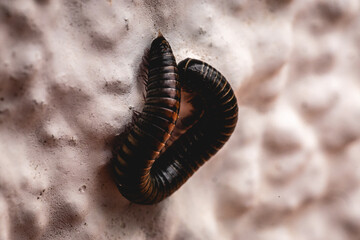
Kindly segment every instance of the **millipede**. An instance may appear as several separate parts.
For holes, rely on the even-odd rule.
[[[169,43],[160,33],[153,41],[150,48],[148,59],[148,76],[145,84],[146,88],[145,103],[141,112],[136,113],[134,118],[121,142],[114,146],[112,159],[115,183],[123,196],[134,203],[143,204],[154,204],[168,197],[186,182],[196,171],[200,167],[224,145],[233,132],[237,122],[238,107],[236,98],[230,84],[221,73],[211,66],[199,60],[189,58],[182,61],[177,65],[176,61]],[[195,109],[195,115],[179,120],[184,125],[190,126],[185,133],[168,146],[166,144],[176,126],[178,120],[181,97],[181,91],[189,92],[192,97],[190,101]]]

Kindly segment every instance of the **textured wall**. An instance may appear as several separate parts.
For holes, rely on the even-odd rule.
[[[0,0],[0,239],[182,239],[339,240],[360,238],[360,5],[359,0],[231,0],[227,1],[95,0]],[[141,57],[160,29],[170,43],[178,61],[188,57],[196,57],[208,62],[222,72],[233,86],[239,101],[239,122],[234,134],[228,143],[178,191],[168,199],[154,206],[143,206],[132,204],[122,197],[113,183],[108,165],[111,155],[109,144],[114,135],[122,131],[131,118],[133,109],[141,110],[143,102],[141,83],[137,78]]]

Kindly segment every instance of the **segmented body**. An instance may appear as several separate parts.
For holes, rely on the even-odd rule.
[[[197,169],[201,166],[222,147],[229,138],[233,132],[237,122],[238,107],[236,98],[230,85],[221,73],[206,63],[198,60],[190,59],[184,59],[178,66],[182,87],[189,90],[196,96],[193,100],[198,112],[203,112],[196,115],[201,117],[192,127],[169,147],[165,151],[156,161],[153,167],[154,177],[159,178],[164,183],[162,188],[165,190],[163,194],[164,197],[168,196],[178,189],[182,185],[194,174]]]
[[[159,201],[162,199],[159,194],[161,185],[153,175],[151,170],[154,162],[170,136],[175,126],[179,111],[181,91],[177,67],[175,59],[170,46],[164,37],[160,36],[153,41],[150,49],[149,60],[148,78],[146,84],[146,92],[145,105],[142,111],[137,115],[121,145],[115,146],[113,162],[116,183],[121,193],[129,200],[138,203],[151,203]]]
[[[144,109],[137,117],[123,143],[115,148],[114,155],[115,180],[120,191],[130,201],[142,204],[151,204],[161,201],[179,188],[201,166],[222,147],[232,134],[236,125],[238,109],[234,93],[230,85],[220,72],[202,61],[191,59],[184,59],[177,67],[169,45],[162,36],[154,40],[150,51],[149,76],[146,91],[146,97]],[[194,96],[193,103],[199,113],[197,122],[164,151],[160,153],[175,126],[178,115],[180,99],[180,81],[182,88],[190,91]]]

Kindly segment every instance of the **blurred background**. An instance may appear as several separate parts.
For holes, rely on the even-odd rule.
[[[356,0],[232,0],[225,1],[98,0],[0,0],[0,239],[171,239],[324,240],[360,239],[360,2]],[[113,182],[109,168],[111,153],[109,142],[113,136],[123,131],[131,119],[133,110],[141,111],[143,105],[142,88],[137,81],[141,58],[159,29],[169,41],[178,61],[190,57],[198,58],[212,65],[226,77],[235,91],[239,106],[239,120],[234,133],[227,144],[180,189],[171,197],[156,205],[142,206],[130,203],[118,192]]]

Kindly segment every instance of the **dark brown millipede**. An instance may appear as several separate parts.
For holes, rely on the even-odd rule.
[[[177,190],[201,166],[222,147],[232,134],[236,125],[238,110],[236,97],[230,85],[221,73],[206,63],[196,59],[185,59],[177,65],[170,46],[163,36],[159,35],[152,43],[149,55],[149,64],[148,79],[146,83],[146,91],[145,106],[132,123],[121,144],[115,146],[113,152],[113,163],[116,185],[124,197],[133,202],[141,204],[153,204],[162,200]],[[166,149],[165,144],[171,135],[177,121],[180,105],[181,89],[189,92],[194,96],[191,101],[196,108],[198,119],[189,129]]]

